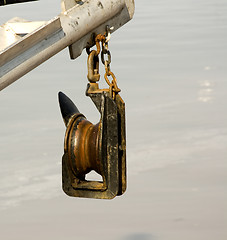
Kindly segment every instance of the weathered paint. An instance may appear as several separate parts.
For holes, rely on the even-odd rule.
[[[58,16],[36,29],[32,32],[18,39],[11,45],[0,52],[0,91],[36,67],[63,49],[69,46],[71,59],[77,58],[85,47],[93,45],[94,43],[91,37],[93,33],[100,33],[104,34],[107,25],[114,27],[114,31],[130,20],[132,18],[134,11],[134,0],[122,0],[102,1],[98,0],[76,1],[75,5],[69,9],[64,4],[69,1],[65,0],[62,4],[64,10]]]

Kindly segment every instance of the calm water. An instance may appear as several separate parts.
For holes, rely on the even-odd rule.
[[[148,171],[154,171],[175,164],[187,164],[196,160],[212,161],[219,164],[226,169],[227,141],[227,8],[227,0],[208,0],[204,1],[192,0],[185,1],[177,0],[137,0],[135,17],[132,21],[113,34],[110,43],[110,49],[112,53],[112,63],[111,67],[118,79],[118,83],[127,107],[127,140],[128,174],[131,179]],[[28,200],[53,199],[63,194],[61,188],[61,158],[63,151],[63,140],[65,128],[58,109],[57,94],[60,89],[74,100],[81,112],[85,114],[90,121],[97,122],[99,117],[92,103],[84,94],[87,82],[86,75],[86,53],[74,61],[70,60],[66,49],[0,93],[0,115],[1,119],[0,132],[0,157],[1,161],[0,176],[0,211],[6,211],[12,207],[24,206]],[[46,20],[58,14],[60,10],[58,1],[50,1],[0,8],[0,24],[15,16],[31,20]],[[154,239],[151,235],[139,235],[128,239]],[[125,216],[125,221],[130,220],[130,214]],[[146,197],[146,189],[140,193]],[[141,221],[141,233],[144,225]]]

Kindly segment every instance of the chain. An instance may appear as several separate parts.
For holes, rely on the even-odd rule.
[[[117,80],[114,74],[111,70],[110,68],[111,58],[111,54],[108,48],[108,43],[110,39],[110,30],[111,30],[108,26],[107,28],[107,33],[105,34],[105,38],[102,42],[101,60],[105,67],[105,73],[104,77],[106,81],[109,86],[111,96],[112,96],[114,100],[117,93],[121,91],[118,87],[117,84]],[[107,77],[111,76],[112,77],[112,81],[110,82],[109,78]],[[107,59],[105,61],[105,55],[107,55]]]
[[[112,30],[108,27],[105,35],[99,34],[95,37],[95,42],[97,50],[96,49],[95,54],[97,57],[100,53],[101,52],[101,60],[105,67],[105,72],[104,77],[109,87],[110,94],[114,100],[116,96],[121,90],[118,88],[117,84],[117,80],[114,74],[111,70],[110,68],[111,58],[111,54],[108,48],[108,43],[110,39],[110,30]],[[88,49],[87,48],[87,52],[89,55],[93,52]],[[112,81],[110,81],[108,77],[112,76]],[[101,51],[100,43],[101,41],[102,45],[102,49]],[[107,58],[105,61],[105,54]]]

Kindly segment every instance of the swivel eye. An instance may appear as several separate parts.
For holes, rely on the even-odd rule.
[[[99,81],[100,77],[99,70],[99,59],[97,55],[96,56],[96,51],[94,50],[89,54],[87,62],[88,70],[88,76],[87,74],[88,79],[91,83],[95,83],[95,82]]]

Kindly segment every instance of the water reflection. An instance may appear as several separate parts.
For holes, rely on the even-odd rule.
[[[200,87],[198,93],[198,101],[205,103],[210,102],[214,99],[214,86],[215,86],[214,82],[208,81],[209,80],[204,80],[199,83]]]

